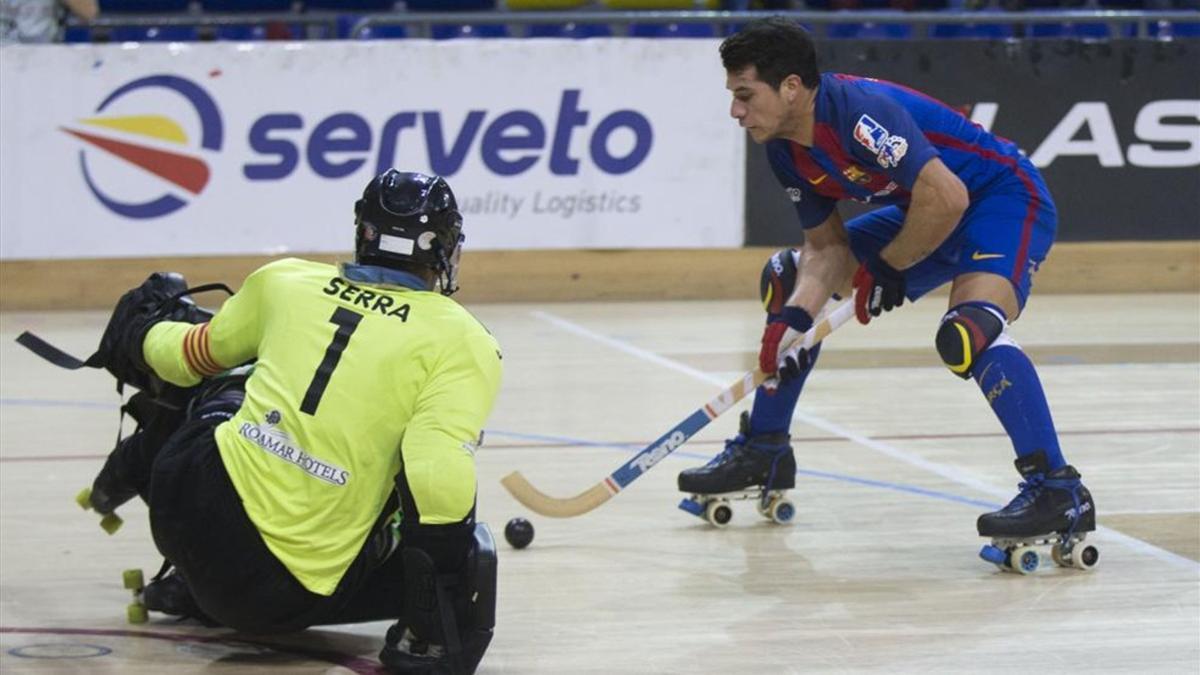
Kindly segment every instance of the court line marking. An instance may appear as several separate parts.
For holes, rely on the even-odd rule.
[[[893,491],[924,496],[942,500],[993,509],[1000,507],[996,503],[977,500],[954,494],[902,483],[898,483],[810,469],[798,468],[795,474],[800,475],[885,489]],[[625,452],[635,452],[645,446],[632,444],[593,442],[562,437],[494,431],[493,434],[533,440],[554,440],[562,443],[557,447],[594,447],[618,450]],[[711,456],[683,450],[673,452],[672,457],[707,461]]]
[[[369,659],[331,650],[317,649],[274,643],[252,637],[234,635],[199,635],[186,633],[113,629],[60,628],[46,627],[0,627],[0,634],[65,635],[141,638],[183,643],[217,644],[234,647],[240,645],[267,648],[282,654],[306,657],[344,668],[355,673],[374,674],[387,672],[383,665]]]
[[[839,436],[901,462],[994,497],[1006,499],[1011,496],[1009,492],[981,480],[966,472],[934,462],[850,430],[835,423],[802,411],[798,408],[793,418],[834,435]],[[650,362],[718,387],[727,386],[724,379],[618,339],[607,336],[549,312],[537,310],[529,312],[532,316],[573,334],[605,345],[639,359]],[[1120,543],[1134,551],[1191,571],[1200,572],[1200,563],[1107,527],[1097,525],[1097,533]]]

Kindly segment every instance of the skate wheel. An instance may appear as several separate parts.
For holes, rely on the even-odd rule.
[[[1071,567],[1083,570],[1091,570],[1098,563],[1099,557],[1099,551],[1095,546],[1079,543],[1073,548],[1068,556],[1068,560]]]
[[[1036,549],[1027,547],[1018,547],[1011,552],[1010,557],[1010,564],[1012,570],[1024,575],[1030,574],[1036,571],[1041,564],[1041,556]]]
[[[795,517],[795,508],[792,502],[789,500],[781,498],[772,502],[769,508],[769,516],[773,522],[780,524],[787,524]]]
[[[80,507],[85,510],[91,510],[92,506],[90,501],[91,489],[90,487],[85,487],[76,495],[75,500]]]
[[[131,624],[142,624],[148,622],[148,612],[145,606],[135,603],[127,605],[127,621]]]
[[[141,569],[126,569],[122,574],[123,588],[133,591],[141,591],[144,587],[144,576]]]
[[[100,526],[107,534],[112,535],[116,533],[120,529],[123,524],[123,520],[115,513],[111,513],[104,516],[100,522]]]
[[[717,527],[724,527],[732,520],[732,509],[726,502],[718,500],[709,503],[705,510],[705,518],[713,525]]]
[[[1068,567],[1072,566],[1069,558],[1069,554],[1064,554],[1064,546],[1061,544],[1057,544],[1051,547],[1051,556],[1056,565],[1063,567]]]

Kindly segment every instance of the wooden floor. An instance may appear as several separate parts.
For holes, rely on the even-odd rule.
[[[798,516],[790,527],[766,523],[744,502],[728,529],[718,530],[676,508],[675,474],[712,456],[735,430],[737,409],[728,413],[611,501],[586,516],[558,521],[531,516],[503,491],[497,479],[517,468],[546,493],[568,497],[594,484],[749,368],[761,328],[761,311],[751,301],[476,306],[505,349],[505,384],[480,453],[479,515],[499,534],[509,517],[528,515],[536,526],[535,542],[520,552],[501,544],[499,626],[480,673],[634,673],[1092,671],[1196,673],[1200,666],[1200,302],[1196,294],[1147,295],[1036,296],[1012,334],[1039,363],[1068,460],[1080,469],[1098,504],[1101,563],[1093,573],[1055,568],[1028,578],[1001,572],[977,558],[976,515],[1008,500],[1018,481],[1010,445],[975,386],[946,373],[931,346],[945,298],[931,298],[864,327],[852,323],[831,337],[795,418]],[[139,627],[125,624],[121,570],[158,566],[142,506],[128,505],[124,530],[109,538],[72,500],[99,468],[115,433],[117,397],[104,374],[60,371],[13,344],[13,336],[28,328],[80,357],[91,353],[106,317],[98,313],[7,313],[0,316],[0,666],[3,673],[375,672],[385,623],[326,628],[262,641],[161,618]]]

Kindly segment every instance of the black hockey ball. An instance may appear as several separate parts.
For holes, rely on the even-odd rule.
[[[531,523],[524,518],[516,517],[508,521],[504,531],[504,535],[507,542],[513,547],[517,549],[522,549],[528,546],[532,542],[534,535],[534,529]]]

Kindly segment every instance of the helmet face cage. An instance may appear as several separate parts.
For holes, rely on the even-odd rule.
[[[404,173],[391,169],[371,181],[356,205],[356,262],[397,269],[399,263],[428,267],[437,274],[439,291],[448,296],[457,290],[457,273],[463,236],[461,232],[462,220],[452,190],[443,178],[417,173]]]

